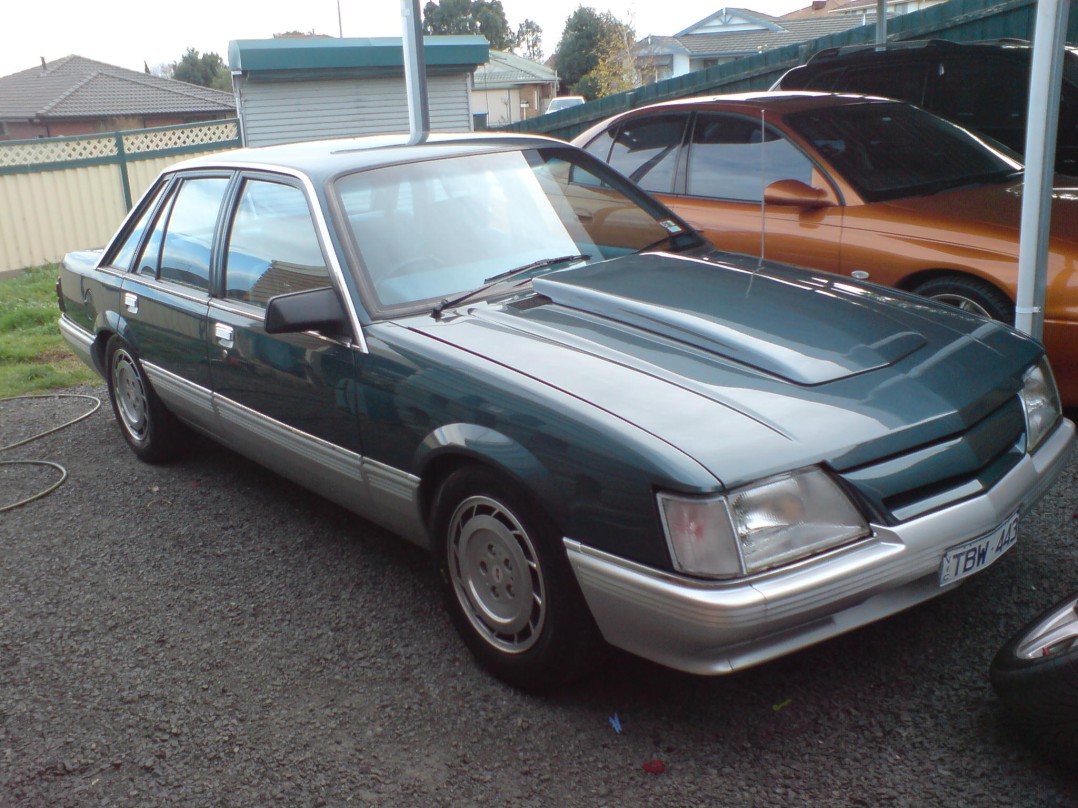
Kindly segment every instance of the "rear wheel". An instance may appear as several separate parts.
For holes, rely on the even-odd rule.
[[[1014,316],[1014,305],[1005,293],[994,286],[978,278],[961,275],[947,275],[938,277],[920,284],[913,289],[914,293],[980,316],[1013,324]]]
[[[597,660],[603,644],[574,578],[559,537],[549,520],[525,494],[493,472],[482,467],[466,467],[451,474],[442,485],[435,500],[432,527],[436,563],[442,579],[447,606],[456,627],[475,657],[494,675],[512,685],[529,690],[547,690],[584,676]]]
[[[183,428],[154,392],[133,349],[120,336],[112,336],[106,345],[107,377],[111,405],[122,433],[129,446],[141,460],[151,463],[163,462],[175,456]]]
[[[1012,723],[1049,757],[1070,765],[1078,764],[1078,593],[1058,603],[1029,622],[998,652],[991,665],[990,674],[992,683]]]

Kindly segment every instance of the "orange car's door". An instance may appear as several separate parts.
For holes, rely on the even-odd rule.
[[[719,249],[759,256],[762,250],[768,259],[831,271],[839,270],[843,213],[836,193],[804,153],[777,130],[747,116],[730,113],[700,113],[696,118],[691,136],[684,148],[685,175],[684,194],[662,195],[658,197],[706,235]],[[821,206],[761,205],[765,187],[779,180],[797,180],[822,191]]]

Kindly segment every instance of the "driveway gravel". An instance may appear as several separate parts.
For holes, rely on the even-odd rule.
[[[1078,773],[1053,769],[1011,736],[986,677],[992,654],[1026,619],[1078,587],[1078,460],[1023,524],[1019,543],[1009,555],[955,593],[880,623],[762,667],[727,677],[693,678],[615,652],[592,680],[540,699],[499,684],[474,665],[443,612],[436,581],[423,552],[210,442],[196,439],[183,459],[159,468],[140,463],[124,446],[101,387],[85,390],[106,402],[97,413],[68,429],[0,454],[0,460],[41,459],[63,464],[71,476],[55,493],[0,515],[0,806],[457,806],[1078,806]],[[36,399],[0,402],[0,447],[87,410],[86,400]],[[50,467],[0,464],[0,507],[48,485],[59,473]]]

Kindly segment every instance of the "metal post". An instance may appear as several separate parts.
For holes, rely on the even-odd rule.
[[[1015,327],[1038,339],[1042,339],[1047,279],[1048,247],[1054,172],[1054,161],[1062,76],[1068,4],[1065,0],[1038,0],[1033,45],[1025,151],[1025,166],[1018,267],[1018,285]]]
[[[886,10],[887,0],[877,0],[876,44],[880,50],[887,42],[887,17]]]
[[[420,11],[419,0],[401,0],[405,79],[407,96],[411,142],[422,142],[430,132],[430,123],[423,39],[420,21]]]

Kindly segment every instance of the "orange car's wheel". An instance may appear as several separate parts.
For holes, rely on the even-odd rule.
[[[913,289],[914,293],[983,317],[1010,323],[1014,318],[1014,305],[1002,291],[981,279],[960,275],[947,275],[938,277],[920,284]]]

